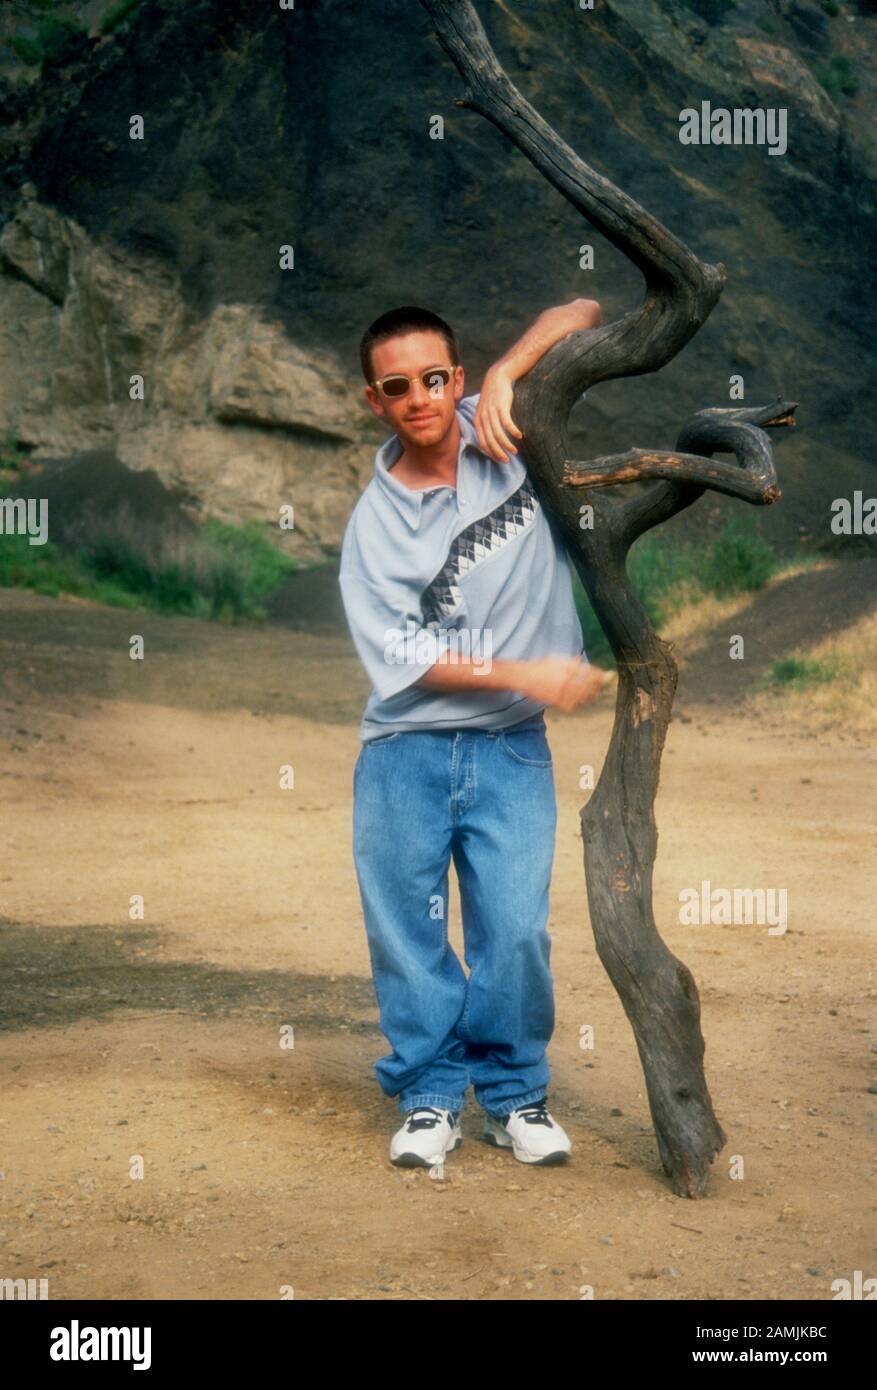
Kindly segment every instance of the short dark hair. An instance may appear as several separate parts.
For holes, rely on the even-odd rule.
[[[373,322],[363,335],[360,345],[360,363],[366,382],[370,385],[373,379],[372,352],[373,347],[394,337],[417,331],[433,331],[441,334],[445,341],[452,366],[459,366],[459,353],[454,332],[446,322],[432,311],[416,306],[409,305],[388,311]]]

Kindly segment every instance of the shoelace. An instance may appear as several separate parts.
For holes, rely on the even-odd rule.
[[[539,1102],[519,1108],[516,1113],[523,1116],[526,1122],[531,1125],[538,1124],[542,1124],[548,1127],[552,1127],[552,1122],[546,1108],[546,1101],[543,1100]]]
[[[422,1129],[433,1129],[442,1118],[439,1111],[431,1107],[424,1107],[411,1112],[406,1127],[409,1133]]]

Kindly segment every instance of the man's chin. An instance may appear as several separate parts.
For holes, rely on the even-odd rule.
[[[441,421],[431,421],[418,429],[408,424],[399,431],[405,446],[427,447],[436,444],[442,440],[446,432],[446,428]]]

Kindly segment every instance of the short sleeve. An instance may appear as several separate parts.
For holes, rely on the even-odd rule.
[[[374,689],[382,701],[400,693],[416,682],[438,659],[442,639],[440,631],[424,627],[418,601],[402,586],[379,584],[355,574],[342,572],[339,578],[346,617],[357,652]]]

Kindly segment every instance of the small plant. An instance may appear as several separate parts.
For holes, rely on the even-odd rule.
[[[45,4],[32,4],[28,13],[31,18],[38,19],[34,30],[14,36],[11,45],[16,54],[29,66],[61,66],[76,58],[88,44],[87,29],[80,21],[70,16],[43,13],[50,6]]]
[[[828,15],[832,17],[837,17],[840,12],[840,8],[838,0],[820,0],[820,4],[823,11]]]
[[[22,463],[27,459],[27,452],[21,448],[12,432],[7,432],[5,440],[0,449],[0,469],[20,471]]]
[[[237,526],[209,519],[203,526],[202,537],[220,552],[232,558],[245,570],[247,592],[252,600],[257,601],[269,596],[296,568],[295,562],[268,539],[263,526],[254,519]]]
[[[139,0],[118,0],[118,2],[110,8],[105,16],[101,25],[101,34],[108,34],[113,32],[129,17],[139,4]]]
[[[43,58],[43,53],[39,44],[34,38],[23,35],[16,35],[12,40],[12,49],[27,66],[39,66]]]
[[[79,21],[66,16],[48,15],[37,26],[36,39],[42,53],[43,65],[62,65],[68,62],[78,54],[87,40],[87,31]]]
[[[173,613],[225,621],[264,617],[263,601],[296,567],[295,562],[272,544],[257,521],[239,527],[210,520],[195,534],[143,522],[124,507],[106,517],[94,511],[85,512],[60,549],[54,545],[31,546],[26,536],[0,535],[0,586],[24,586],[52,595],[67,591],[122,607],[146,607],[165,614]]]
[[[117,607],[136,608],[140,602],[119,584],[99,581],[75,558],[65,554],[50,542],[39,546],[32,546],[26,536],[0,534],[0,587],[23,587],[54,598],[64,592],[91,598]]]
[[[850,61],[847,57],[839,55],[832,60],[832,64],[838,76],[842,93],[848,96],[854,96],[859,91],[859,81],[854,72]]]
[[[834,680],[841,674],[838,662],[833,659],[820,660],[794,657],[785,657],[774,663],[764,677],[764,685],[776,691],[785,688],[801,690],[815,684],[823,684]]]
[[[696,602],[709,595],[724,597],[761,588],[782,566],[780,558],[771,546],[760,537],[754,519],[731,516],[709,544],[669,544],[648,533],[635,544],[628,557],[628,570],[633,588],[653,627],[657,630],[686,602]],[[611,651],[580,580],[575,574],[573,588],[587,655],[598,664],[612,664]]]
[[[778,568],[778,557],[772,547],[759,536],[754,520],[731,517],[705,552],[697,577],[703,590],[722,598],[735,593],[753,591],[762,587]]]
[[[841,95],[850,97],[856,95],[859,89],[859,82],[854,72],[849,59],[842,55],[837,55],[831,59],[830,65],[815,69],[817,79],[833,100],[837,101]]]

